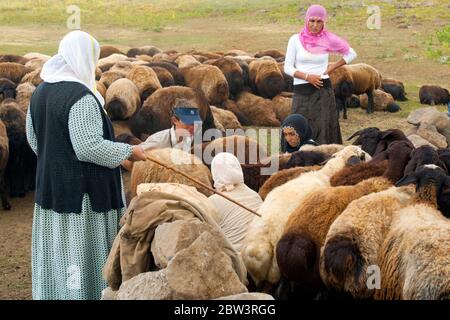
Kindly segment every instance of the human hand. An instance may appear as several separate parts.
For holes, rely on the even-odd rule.
[[[323,86],[323,82],[320,75],[308,74],[307,79],[305,79],[315,87],[318,89]]]
[[[129,160],[134,161],[146,160],[147,158],[147,157],[142,146],[138,145],[136,145],[132,147],[132,154],[129,159]]]

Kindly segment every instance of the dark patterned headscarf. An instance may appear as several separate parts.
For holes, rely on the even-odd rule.
[[[300,147],[305,144],[309,144],[318,145],[311,139],[312,135],[312,130],[306,118],[299,114],[291,114],[284,120],[281,126],[281,152],[287,152],[291,153],[299,150]],[[300,141],[298,145],[293,147],[288,143],[284,137],[283,132],[283,128],[293,128],[300,137]]]

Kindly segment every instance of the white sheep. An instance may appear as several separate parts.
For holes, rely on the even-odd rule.
[[[280,274],[274,253],[277,243],[281,236],[285,225],[290,215],[297,207],[304,197],[311,192],[330,185],[330,177],[343,168],[351,157],[357,157],[366,161],[370,160],[370,156],[357,146],[347,146],[333,156],[321,170],[304,173],[300,176],[274,189],[268,194],[259,211],[262,216],[261,218],[255,218],[244,241],[241,251],[244,261],[249,272],[256,284],[260,284],[263,281],[267,281],[272,284],[276,284],[280,279]]]

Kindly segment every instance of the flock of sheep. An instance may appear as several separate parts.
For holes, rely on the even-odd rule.
[[[259,211],[262,217],[255,217],[242,246],[241,254],[255,289],[268,291],[278,298],[306,297],[313,298],[344,294],[354,298],[399,299],[450,299],[450,177],[450,151],[447,144],[441,148],[414,145],[402,131],[395,129],[381,131],[376,128],[367,128],[354,134],[359,136],[352,146],[335,145],[305,146],[296,153],[267,156],[266,149],[250,138],[236,135],[213,140],[200,146],[212,155],[232,141],[235,155],[240,145],[246,152],[243,168],[245,183],[260,194],[264,201]],[[269,50],[252,55],[239,49],[226,52],[164,52],[152,46],[131,49],[125,53],[113,46],[103,46],[96,74],[98,91],[105,97],[105,108],[113,122],[117,141],[138,144],[155,132],[169,128],[171,107],[177,98],[185,98],[199,108],[204,129],[237,129],[243,126],[278,126],[290,112],[292,97],[292,79],[283,72],[284,54],[276,50]],[[34,187],[36,158],[27,144],[25,130],[25,117],[32,93],[42,80],[39,76],[42,66],[50,56],[30,52],[24,56],[0,55],[0,191],[4,209],[9,209],[8,196],[22,196]],[[394,112],[400,110],[393,100],[406,100],[403,83],[393,79],[383,79],[376,69],[366,64],[342,66],[330,76],[338,104],[346,114],[346,107],[361,106],[369,112],[381,110]],[[175,182],[193,185],[190,181],[149,161],[134,163],[128,197],[134,197],[138,184],[146,182]],[[171,164],[212,188],[210,166],[193,154],[177,149],[177,159],[184,158],[191,161],[188,165]],[[420,89],[421,102],[431,104],[448,103],[449,95],[446,89],[430,86]],[[150,150],[148,154],[170,165],[174,157],[168,149]],[[373,265],[379,269],[381,283],[377,291],[367,285]],[[269,177],[260,173],[275,158],[280,162],[279,171]],[[250,152],[257,149],[257,164],[248,162]],[[198,188],[200,192],[209,195],[209,191]]]

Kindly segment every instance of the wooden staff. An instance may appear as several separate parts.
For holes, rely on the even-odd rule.
[[[147,160],[149,160],[159,165],[175,172],[181,175],[195,183],[212,192],[243,208],[246,210],[259,217],[261,217],[261,215],[260,214],[232,199],[220,192],[208,186],[202,182],[175,168],[171,166],[169,166],[161,162],[160,161],[149,156],[147,156]]]

